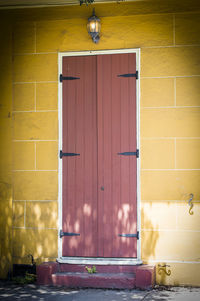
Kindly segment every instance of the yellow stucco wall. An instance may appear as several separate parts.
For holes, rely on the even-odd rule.
[[[12,213],[12,162],[12,56],[11,58],[12,50],[12,31],[9,22],[1,20],[0,25],[1,30],[0,33],[0,93],[0,161],[0,278],[4,277],[11,270],[12,266]]]
[[[128,48],[141,48],[141,200],[142,234],[142,258],[145,263],[157,264],[157,282],[162,284],[179,285],[200,285],[200,158],[199,154],[200,140],[200,13],[176,13],[101,17],[102,27],[101,40],[97,46],[92,42],[86,31],[87,18],[72,18],[68,12],[68,19],[60,18],[56,15],[57,21],[40,13],[28,21],[26,15],[20,20],[13,21],[12,66],[10,52],[6,53],[6,70],[10,77],[6,84],[8,93],[2,100],[5,107],[2,111],[2,125],[1,140],[6,147],[0,150],[6,152],[1,163],[3,174],[1,183],[8,183],[1,197],[2,222],[7,231],[13,238],[5,236],[5,231],[1,231],[1,236],[5,241],[1,248],[1,256],[10,249],[14,263],[22,263],[29,262],[27,255],[32,254],[38,263],[49,260],[55,260],[57,256],[58,192],[58,99],[57,95],[58,75],[58,51],[75,51]],[[159,274],[158,264],[168,264],[172,275]],[[188,202],[190,192],[194,194],[194,214],[190,216]],[[11,151],[11,119],[7,118],[7,113],[11,111],[12,105],[12,167],[10,156],[7,156],[7,150]],[[11,261],[11,256],[7,256],[7,260]],[[9,171],[13,169],[12,178]],[[98,16],[98,5],[95,12]],[[10,206],[12,206],[12,219]]]

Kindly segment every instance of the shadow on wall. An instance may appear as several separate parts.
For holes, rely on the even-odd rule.
[[[31,254],[34,258],[37,264],[47,260],[54,261],[57,256],[57,234],[58,236],[57,227],[57,202],[51,201],[33,201],[15,201],[13,208],[13,223],[14,227],[13,232],[13,263],[18,264],[30,264],[30,257],[27,255]]]
[[[57,229],[50,229],[52,230],[44,229],[13,229],[13,259],[14,263],[19,264],[30,264],[30,259],[28,255],[31,254],[35,260],[37,264],[46,261],[54,261],[57,256]]]
[[[142,259],[145,261],[147,261],[153,257],[155,257],[155,252],[156,244],[159,238],[159,232],[157,231],[153,231],[156,230],[151,221],[144,212],[144,209],[141,209],[141,217],[143,226],[145,223],[145,226],[147,230],[142,230]],[[150,229],[153,229],[154,228],[154,230],[148,230]]]
[[[0,278],[5,278],[8,273],[10,274],[11,273],[12,265],[12,250],[11,246],[12,230],[12,194],[11,185],[7,183],[1,182],[0,183],[0,215],[1,213],[0,222],[0,274]]]
[[[158,230],[158,224],[153,224],[151,220],[150,220],[147,215],[147,211],[146,213],[142,207],[141,212],[141,216],[142,224],[146,228],[142,230],[142,259],[144,263],[148,263],[149,260],[156,259],[156,245],[158,241],[161,234]],[[171,267],[165,262],[160,262],[156,263],[156,282],[162,285],[166,285],[167,284],[172,271],[171,272]]]
[[[144,213],[144,209],[141,209],[141,215],[142,225],[145,225],[145,229],[142,230],[142,257],[143,263],[146,263],[153,258],[156,258],[156,245],[160,236],[159,231],[155,231],[158,229],[158,226],[153,225],[151,221],[148,217],[147,214]],[[171,269],[165,262],[161,262],[157,264],[156,265],[156,277],[157,283],[162,284],[166,284],[167,280],[167,279],[171,274]]]
[[[12,98],[12,66],[11,45],[12,35],[10,22],[0,18],[0,57],[0,130],[0,278],[5,278],[10,271],[11,273],[12,263],[12,248],[11,244],[12,238],[12,180],[11,174],[12,164],[12,145],[11,147],[12,139],[12,120],[11,116]]]

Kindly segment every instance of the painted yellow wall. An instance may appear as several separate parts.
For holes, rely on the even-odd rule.
[[[12,238],[12,55],[12,31],[9,22],[2,20],[0,22],[0,61],[0,133],[0,278],[1,278],[8,274],[12,267],[12,244],[11,246]]]
[[[25,12],[23,18],[13,17],[13,38],[12,45],[13,53],[12,74],[13,84],[11,90],[11,80],[6,82],[8,94],[3,101],[9,105],[5,109],[6,115],[11,109],[11,91],[13,91],[12,114],[12,147],[13,151],[12,166],[13,195],[12,218],[8,209],[12,202],[10,187],[6,188],[9,192],[1,203],[8,230],[13,224],[12,255],[14,263],[30,262],[27,255],[31,253],[38,262],[57,259],[58,192],[58,99],[57,95],[58,73],[58,52],[92,50],[131,48],[141,48],[141,205],[142,227],[142,258],[145,263],[157,264],[157,282],[161,284],[180,285],[200,285],[200,150],[200,12],[190,13],[175,13],[136,15],[121,15],[101,17],[102,25],[101,39],[98,45],[93,44],[86,30],[87,18],[73,18],[70,14],[64,19],[62,12],[56,14],[56,20],[40,12],[36,14],[34,9],[35,16],[28,21]],[[11,149],[11,119],[5,117],[8,126],[0,139],[9,145],[6,149]],[[2,167],[4,178],[11,167],[7,152]],[[159,270],[158,264],[167,264],[172,273],[169,277]],[[190,192],[194,194],[193,215],[189,215],[188,201]],[[8,65],[5,70],[11,70],[10,56],[6,52]],[[7,180],[2,180],[11,184],[10,172]],[[0,250],[10,250],[9,245]],[[98,16],[98,5],[95,12]]]

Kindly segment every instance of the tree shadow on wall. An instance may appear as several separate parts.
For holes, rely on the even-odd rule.
[[[0,242],[1,240],[0,247],[0,278],[5,278],[6,274],[10,273],[11,272],[12,256],[11,240],[12,234],[12,189],[10,184],[4,182],[0,182]]]
[[[39,264],[44,261],[55,261],[57,254],[57,233],[58,233],[57,229],[46,229],[35,228],[31,229],[14,229],[13,234],[13,260],[15,264],[31,264],[30,255],[33,257],[37,264]]]
[[[142,238],[141,242],[142,246],[142,259],[145,261],[147,261],[153,258],[155,258],[155,253],[156,245],[160,235],[158,231],[157,232],[151,221],[147,216],[144,211],[144,209],[141,209],[141,217],[142,225],[146,225],[145,226],[146,229],[142,229]]]
[[[160,254],[155,254],[159,251],[156,252],[156,246],[158,241],[161,234],[158,230],[158,226],[157,225],[153,225],[151,220],[147,217],[147,215],[144,210],[142,208],[141,213],[142,225],[145,225],[145,227],[142,231],[142,259],[144,263],[148,262],[152,260],[156,260],[156,257]],[[168,285],[168,281],[170,276],[171,276],[171,269],[170,265],[166,262],[160,261],[161,262],[156,262],[156,280],[157,284],[162,285]],[[178,285],[178,283],[175,284]]]

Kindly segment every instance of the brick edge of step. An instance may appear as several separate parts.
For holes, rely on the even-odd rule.
[[[65,286],[73,288],[100,288],[123,289],[131,289],[135,288],[135,276],[134,274],[122,273],[117,274],[111,273],[97,273],[93,274],[81,273],[56,273],[52,275],[52,279],[53,285],[64,286]]]

